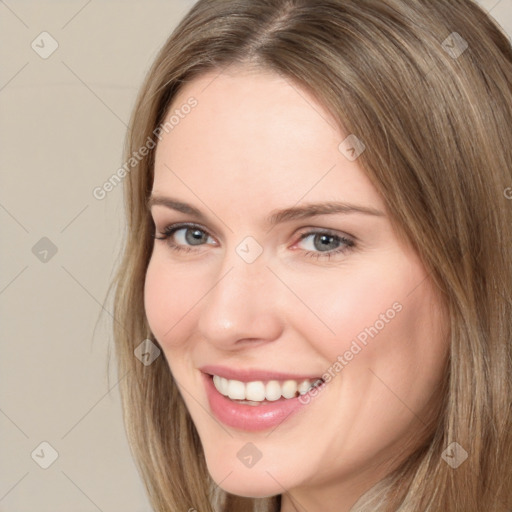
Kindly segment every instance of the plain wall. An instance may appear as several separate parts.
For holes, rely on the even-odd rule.
[[[153,58],[174,27],[193,4],[192,0],[122,0],[38,1],[8,0],[0,2],[1,64],[0,91],[0,223],[2,246],[0,257],[0,309],[2,329],[0,367],[0,512],[145,512],[151,510],[125,440],[114,360],[107,381],[107,357],[113,349],[109,311],[96,326],[123,236],[122,185],[117,186],[100,201],[93,196],[94,188],[102,185],[122,164],[122,149],[126,127],[138,88]],[[512,34],[512,0],[481,0],[481,4]],[[51,460],[51,449],[41,443],[48,442],[59,456],[46,470],[39,466]],[[54,42],[41,32],[48,32],[59,46],[48,58],[42,58]]]

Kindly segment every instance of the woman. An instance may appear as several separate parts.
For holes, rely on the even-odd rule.
[[[199,0],[162,48],[140,92],[128,138],[127,159],[134,159],[125,177],[128,237],[115,283],[115,335],[127,432],[155,511],[214,511],[506,511],[512,509],[512,204],[507,193],[512,185],[512,50],[506,37],[478,6],[466,0]]]

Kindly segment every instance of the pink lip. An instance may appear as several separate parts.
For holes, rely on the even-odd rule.
[[[198,369],[202,372],[211,375],[217,375],[232,380],[237,380],[242,382],[275,380],[279,381],[294,380],[298,381],[309,380],[314,381],[322,377],[318,375],[291,374],[254,369],[238,369],[215,365],[206,365]]]
[[[302,403],[299,397],[288,399],[282,399],[272,402],[265,402],[257,406],[242,404],[232,400],[218,392],[213,383],[213,378],[206,373],[202,373],[205,384],[208,401],[212,412],[216,418],[226,425],[234,428],[246,431],[260,431],[276,427],[287,420],[304,407],[308,402]]]

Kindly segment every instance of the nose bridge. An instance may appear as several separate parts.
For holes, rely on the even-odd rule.
[[[212,342],[227,346],[243,339],[270,340],[279,337],[280,327],[277,280],[267,266],[267,256],[250,240],[246,240],[226,254],[210,290],[205,298],[200,312],[199,327],[202,336]]]

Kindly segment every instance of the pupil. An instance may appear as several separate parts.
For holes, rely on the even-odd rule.
[[[186,235],[187,242],[191,244],[192,245],[198,245],[202,242],[205,235],[201,230],[187,230]],[[191,236],[188,235],[191,233]]]
[[[315,237],[315,241],[320,240],[321,244],[316,248],[325,249],[325,248],[329,249],[328,245],[331,243],[335,242],[335,237],[330,235],[324,235],[318,235]],[[336,247],[332,247],[330,248],[334,248]]]

